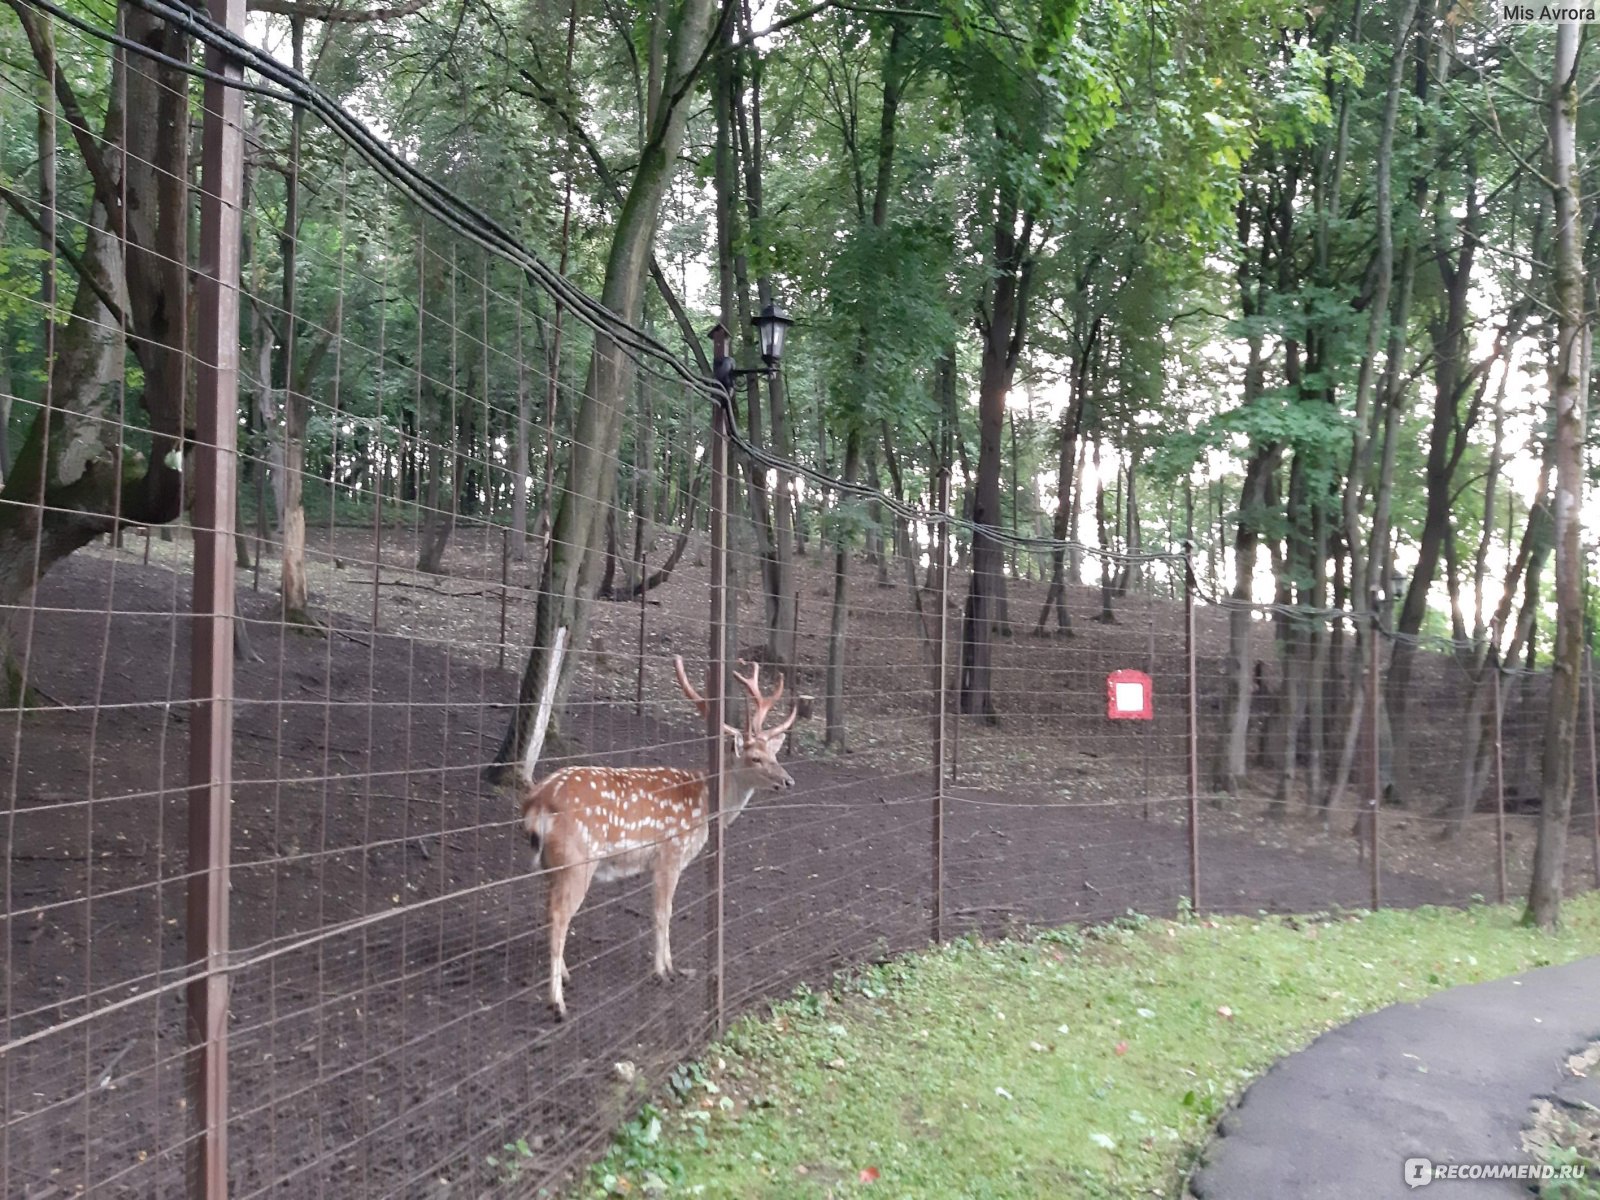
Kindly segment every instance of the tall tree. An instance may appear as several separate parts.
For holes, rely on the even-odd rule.
[[[1541,760],[1539,826],[1525,920],[1544,928],[1554,928],[1560,920],[1568,828],[1571,817],[1583,642],[1581,515],[1586,394],[1589,381],[1590,331],[1586,312],[1577,145],[1579,94],[1577,75],[1582,26],[1574,21],[1557,24],[1549,108],[1550,185],[1554,209],[1555,249],[1552,302],[1557,324],[1554,357],[1550,369],[1550,406],[1554,432],[1555,484],[1553,502],[1557,615],[1550,692]]]
[[[636,363],[609,329],[597,329],[585,389],[575,423],[571,455],[552,530],[550,550],[542,565],[532,643],[519,692],[517,708],[488,775],[501,781],[529,747],[541,692],[558,631],[563,629],[574,644],[580,644],[598,584],[597,569],[603,553],[604,517],[615,488],[617,450]],[[602,304],[624,322],[637,323],[642,316],[643,290],[662,203],[676,170],[688,117],[711,38],[715,6],[711,0],[686,0],[671,7],[661,48],[661,92],[612,233],[600,297]],[[561,694],[570,683],[572,658],[567,658]]]

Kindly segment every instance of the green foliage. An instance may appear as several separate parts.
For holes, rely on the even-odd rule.
[[[940,286],[950,270],[950,245],[943,231],[929,221],[895,221],[880,229],[868,224],[857,225],[842,237],[824,280],[830,302],[818,321],[826,336],[814,345],[828,362],[828,393],[833,403],[835,420],[867,427],[887,418],[897,421],[928,420],[932,409],[930,390],[918,372],[956,337],[956,325]]]
[[[981,363],[971,320],[993,280],[997,215],[1014,206],[1031,227],[1031,310],[1018,377],[1042,403],[1055,403],[1081,366],[1081,435],[1099,442],[1111,469],[1138,464],[1141,509],[1171,530],[1176,485],[1236,475],[1241,457],[1266,444],[1282,447],[1278,497],[1290,469],[1322,503],[1335,505],[1346,482],[1371,295],[1378,131],[1390,66],[1392,9],[1367,12],[1358,41],[1346,6],[1291,10],[1259,0],[1134,5],[1126,0],[951,0],[932,15],[829,8],[758,42],[740,63],[747,105],[762,107],[764,212],[737,247],[799,319],[788,362],[791,446],[836,474],[851,429],[880,450],[887,432],[908,496],[927,498],[944,441],[977,457],[970,400]],[[542,400],[551,299],[512,268],[420,216],[312,118],[304,126],[293,362],[281,313],[289,109],[250,97],[251,184],[242,344],[248,406],[287,381],[312,399],[307,468],[319,475],[411,438],[465,438],[509,468],[510,411],[521,388]],[[620,180],[639,159],[652,7],[579,8],[569,76],[563,5],[521,0],[487,7],[437,6],[397,21],[308,25],[307,65],[317,84],[391,139],[417,167],[517,231],[581,286],[597,292],[618,203],[589,150]],[[1521,489],[1539,445],[1525,436],[1543,392],[1544,327],[1511,321],[1514,306],[1538,303],[1549,234],[1538,177],[1549,30],[1482,25],[1465,13],[1421,24],[1404,53],[1452,69],[1406,74],[1391,166],[1397,246],[1415,249],[1412,312],[1398,369],[1404,388],[1391,512],[1406,557],[1421,537],[1447,266],[1468,241],[1478,247],[1467,346],[1474,359],[1501,327],[1521,338],[1509,423]],[[697,330],[714,308],[713,112],[697,108],[654,249]],[[10,210],[0,232],[0,386],[29,402],[13,411],[13,448],[43,392],[45,369],[37,233]],[[0,97],[0,183],[25,198],[36,188],[35,65],[18,23],[0,23],[0,61],[18,85]],[[1042,407],[1004,445],[1004,501],[1020,526],[1054,490],[1059,421]],[[1464,439],[1451,513],[1458,550],[1475,546],[1481,531],[1489,420],[1467,387],[1452,417]],[[57,59],[94,127],[111,101],[112,59],[103,44],[61,31]],[[650,413],[663,439],[624,438],[618,472],[625,486],[649,474],[639,448],[701,441],[704,416],[676,395]],[[58,120],[61,237],[76,247],[89,209],[89,178],[69,130]],[[582,392],[591,334],[568,319],[557,374],[558,447]],[[887,224],[871,221],[886,71],[898,93]],[[952,351],[959,366],[953,428],[934,385],[938,362]],[[1579,125],[1589,195],[1600,141],[1589,98]],[[1244,344],[1260,345],[1263,390],[1242,404]],[[829,517],[839,537],[859,538],[868,516],[852,502]],[[675,345],[680,333],[654,301],[646,312],[656,334]],[[262,38],[283,49],[288,21],[261,14]],[[1280,502],[1261,527],[1275,534],[1293,529]],[[143,379],[131,369],[120,383],[136,411]],[[575,203],[564,245],[562,197],[570,181]],[[70,304],[77,283],[63,264],[60,303]],[[98,23],[106,12],[69,0],[72,11]]]

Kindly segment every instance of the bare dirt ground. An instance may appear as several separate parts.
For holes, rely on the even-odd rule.
[[[651,982],[648,886],[598,885],[577,918],[569,947],[571,1021],[557,1025],[546,1012],[541,898],[509,800],[479,782],[504,730],[532,610],[525,565],[509,564],[502,647],[501,539],[463,529],[441,578],[416,575],[414,534],[390,529],[375,571],[370,529],[314,533],[313,594],[328,634],[279,625],[270,559],[258,592],[243,572],[239,602],[261,661],[238,663],[231,924],[231,1162],[236,1196],[471,1196],[529,1192],[580,1165],[667,1064],[695,1053],[711,1031],[708,871],[696,863],[679,888],[673,938],[680,979]],[[41,584],[28,661],[45,705],[0,715],[0,785],[7,795],[5,1036],[4,1089],[0,1195],[174,1195],[189,1136],[183,1026],[189,551],[182,538],[83,552]],[[946,934],[1174,911],[1189,891],[1181,603],[1130,593],[1109,626],[1090,621],[1091,589],[1072,590],[1078,637],[1028,637],[1044,588],[1012,583],[1017,634],[997,646],[998,727],[951,722],[942,858]],[[927,943],[934,917],[933,683],[904,587],[880,588],[860,564],[853,591],[846,690],[850,751],[824,751],[820,718],[797,726],[789,767],[799,786],[780,801],[757,801],[729,831],[723,921],[728,1015],[847,966]],[[603,603],[585,642],[560,741],[544,761],[701,763],[698,724],[671,682],[671,655],[704,660],[706,573],[692,553],[644,608],[643,701],[637,704],[640,606]],[[1201,808],[1201,907],[1215,911],[1312,910],[1365,905],[1369,885],[1343,810],[1324,832],[1320,810],[1298,803],[1273,820],[1263,797]],[[1382,819],[1385,903],[1464,902],[1497,889],[1492,817],[1445,843],[1426,800]],[[1419,672],[1418,776],[1452,779],[1463,697],[1451,663],[1426,661]],[[821,693],[830,582],[811,559],[801,575],[800,690]],[[1105,673],[1128,666],[1154,677],[1156,720],[1137,724],[1105,720]],[[1201,611],[1202,754],[1218,721],[1226,617]],[[1511,816],[1512,888],[1524,884],[1533,818]],[[1508,775],[1537,765],[1531,717],[1507,743]],[[1586,883],[1588,843],[1574,838],[1573,881]],[[1270,656],[1270,628],[1260,624],[1255,645]]]

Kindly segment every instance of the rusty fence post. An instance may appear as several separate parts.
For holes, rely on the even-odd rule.
[[[934,783],[932,837],[933,941],[937,943],[944,941],[945,903],[944,880],[945,751],[946,740],[947,686],[949,544],[949,498],[950,476],[947,466],[939,471],[937,486],[939,520],[937,544],[939,622],[936,689],[937,693],[937,710],[934,728]]]
[[[228,1191],[228,1001],[230,804],[232,779],[235,495],[237,468],[243,126],[242,67],[216,48],[207,48],[204,84],[198,313],[194,528],[188,810],[187,958],[191,969],[204,972],[187,987],[188,1099],[194,1133],[188,1173],[188,1193],[199,1200],[224,1200]],[[243,31],[246,0],[208,0],[210,17],[236,34]]]
[[[1369,713],[1370,761],[1369,835],[1370,839],[1370,897],[1372,910],[1377,911],[1381,904],[1379,848],[1379,825],[1381,802],[1380,732],[1379,705],[1380,701],[1379,674],[1381,658],[1379,623],[1375,603],[1371,618],[1367,700]]]
[[[1490,666],[1492,673],[1492,691],[1494,724],[1493,743],[1496,810],[1497,885],[1499,903],[1504,904],[1508,899],[1506,844],[1505,799],[1503,757],[1503,704],[1501,686],[1501,669],[1497,663]]]
[[[712,428],[711,496],[709,510],[710,562],[710,607],[709,656],[705,696],[707,700],[709,852],[707,856],[707,882],[709,891],[708,934],[709,973],[708,1002],[712,1016],[714,1037],[725,1031],[724,934],[724,829],[721,813],[725,774],[726,663],[729,404],[732,390],[714,404]]]
[[[1201,905],[1198,815],[1199,806],[1198,728],[1196,623],[1195,616],[1195,577],[1193,563],[1193,541],[1184,542],[1184,565],[1185,663],[1187,700],[1186,723],[1187,822],[1191,910],[1198,913]]]

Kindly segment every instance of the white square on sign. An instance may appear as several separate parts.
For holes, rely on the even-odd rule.
[[[1114,685],[1115,689],[1115,702],[1118,712],[1142,712],[1144,705],[1144,685],[1138,682],[1119,682]]]

